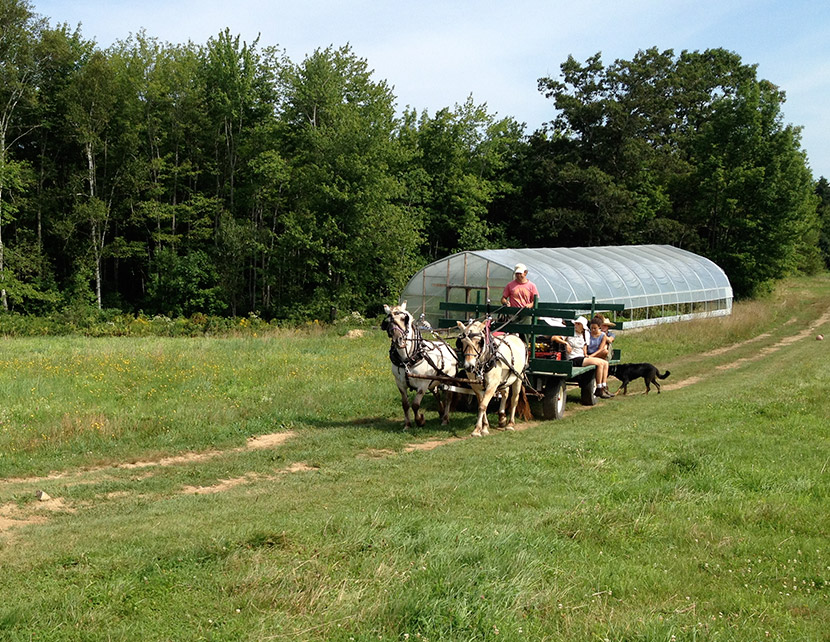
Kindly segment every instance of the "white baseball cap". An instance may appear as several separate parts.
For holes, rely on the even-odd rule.
[[[523,273],[527,271],[527,267],[522,263],[517,263],[513,271],[514,274],[519,273]]]

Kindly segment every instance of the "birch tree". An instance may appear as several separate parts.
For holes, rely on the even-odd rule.
[[[14,213],[10,200],[11,191],[21,187],[21,165],[10,155],[10,149],[16,145],[22,137],[31,131],[32,125],[19,124],[15,130],[15,119],[24,101],[33,99],[35,93],[34,80],[35,65],[32,48],[37,22],[28,0],[0,0],[0,305],[8,311],[7,275],[8,270],[3,233],[5,224],[11,221]]]
[[[95,287],[95,297],[98,308],[102,309],[102,268],[105,248],[110,221],[112,192],[100,194],[98,160],[106,157],[110,124],[114,117],[114,109],[116,102],[116,90],[108,59],[103,52],[95,51],[74,80],[71,90],[73,101],[69,106],[69,116],[83,155],[83,173],[78,176],[78,189],[75,193],[76,201],[74,211],[76,218],[86,223],[89,236]]]

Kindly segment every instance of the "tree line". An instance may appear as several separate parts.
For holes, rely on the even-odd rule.
[[[513,117],[497,117],[471,98],[431,114],[409,107],[397,111],[394,91],[349,46],[320,48],[294,63],[278,47],[246,42],[226,30],[203,44],[166,44],[141,32],[104,50],[67,24],[52,26],[25,0],[0,0],[0,306],[9,311],[42,315],[74,305],[183,316],[200,313],[236,316],[254,312],[270,318],[326,318],[331,309],[376,313],[424,264],[456,251],[486,248],[668,243],[710,257],[726,271],[738,296],[751,296],[786,274],[830,266],[830,190],[824,177],[814,182],[796,127],[783,123],[784,90],[757,77],[755,68],[723,48],[696,52],[649,49],[606,65],[598,54],[581,63],[569,57],[557,78],[540,78],[539,88],[551,101],[552,120],[530,135]]]

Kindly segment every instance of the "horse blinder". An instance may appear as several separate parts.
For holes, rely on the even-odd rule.
[[[456,342],[456,346],[457,350],[463,353],[464,359],[464,368],[469,371],[473,370],[476,366],[476,362],[481,355],[484,349],[483,342],[483,334],[476,332],[474,333],[465,333],[459,336]]]
[[[387,317],[381,322],[381,329],[386,331],[388,337],[400,343],[407,335],[409,331],[411,323],[411,315],[405,311],[394,310],[389,312]],[[397,317],[402,317],[402,320],[399,321]]]

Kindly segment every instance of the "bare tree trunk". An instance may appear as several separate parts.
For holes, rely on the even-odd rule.
[[[5,278],[4,247],[2,235],[3,225],[3,194],[6,151],[5,122],[0,129],[0,279]],[[4,310],[8,311],[8,302],[7,293],[4,286],[0,288],[0,298]]]
[[[6,137],[12,114],[17,104],[19,93],[14,89],[0,117],[0,278],[5,278],[5,266],[4,245],[2,236],[3,222],[4,186],[7,154]],[[0,288],[0,299],[4,310],[8,310],[8,302],[7,293],[4,286]]]
[[[96,298],[98,309],[102,310],[101,271],[101,267],[103,240],[103,231],[99,230],[99,223],[94,209],[90,209],[91,221],[91,230],[94,260],[95,266]],[[92,151],[92,144],[88,142],[86,145],[86,152],[88,164],[88,176],[90,205],[94,206],[95,190],[96,185],[95,178],[95,168],[94,159]]]
[[[2,238],[2,187],[0,184],[0,279],[4,279],[5,275],[4,252],[4,246]],[[7,293],[5,287],[0,287],[0,301],[2,302],[2,306],[5,311],[8,311],[8,302]]]
[[[5,278],[4,251],[4,245],[2,239],[2,186],[0,186],[0,279]],[[7,293],[5,287],[0,287],[0,298],[4,310],[8,311],[8,302]]]

